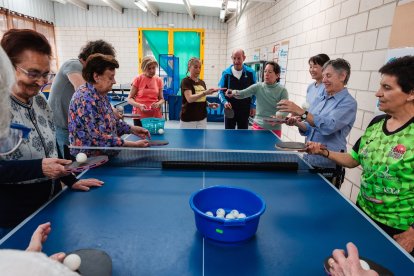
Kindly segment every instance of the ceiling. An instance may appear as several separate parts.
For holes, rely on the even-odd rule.
[[[237,7],[237,2],[243,2],[243,5],[249,2],[275,2],[278,0],[186,0],[190,3],[192,12],[195,15],[214,16],[219,17],[221,9],[225,8],[225,20],[221,20],[224,22],[236,14],[236,8],[228,8],[231,7]],[[110,6],[107,2],[111,2],[120,9],[139,9],[134,3],[135,0],[51,0],[54,1],[69,4],[74,4],[79,3],[84,6],[88,5],[101,6]],[[189,14],[189,13],[184,4],[185,0],[146,0],[156,11],[163,12],[182,13]],[[176,2],[174,3],[166,3],[168,2]]]

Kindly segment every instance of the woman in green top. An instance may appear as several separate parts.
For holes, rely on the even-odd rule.
[[[349,153],[343,153],[331,151],[319,143],[313,142],[308,142],[307,153],[321,155],[345,167],[352,168],[360,165],[362,169],[360,190],[357,199],[357,205],[381,228],[414,257],[414,124],[414,56],[404,56],[390,61],[380,68],[381,78],[380,87],[376,94],[379,100],[379,110],[385,113],[374,118],[367,127],[363,135],[357,141]]]
[[[278,102],[284,99],[288,99],[288,93],[285,87],[279,84],[281,70],[279,65],[275,62],[270,61],[265,64],[264,78],[264,82],[254,84],[243,90],[226,90],[226,96],[231,97],[233,96],[238,99],[246,98],[255,95],[256,97],[256,114],[252,128],[256,130],[269,129],[273,131],[277,135],[281,137],[281,124],[270,124],[263,119],[265,118],[275,116],[278,110],[277,105]]]

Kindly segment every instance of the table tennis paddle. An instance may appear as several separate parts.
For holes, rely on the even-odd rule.
[[[394,275],[391,271],[384,267],[376,263],[371,260],[360,256],[360,260],[364,261],[369,265],[370,269],[371,269],[375,271],[381,276],[390,276]],[[331,275],[329,271],[330,267],[329,263],[328,265],[328,260],[333,257],[331,256],[330,256],[326,258],[324,262],[324,266],[325,272],[329,275]]]
[[[108,160],[108,156],[104,155],[98,155],[100,156],[89,157],[86,162],[81,163],[79,162],[73,162],[70,164],[64,166],[66,171],[73,172],[79,172],[99,166],[107,162]]]
[[[162,146],[167,145],[170,143],[166,140],[149,140],[149,146]]]
[[[81,259],[81,263],[79,268],[77,271],[83,276],[112,276],[112,260],[110,256],[104,251],[96,249],[79,249],[69,254],[74,254],[78,255]]]
[[[306,144],[301,142],[279,142],[277,143],[276,143],[275,147],[278,149],[290,151],[304,151],[306,148]]]
[[[225,108],[224,111],[225,117],[230,119],[234,118],[234,110],[230,108]]]
[[[268,123],[285,123],[287,119],[287,117],[283,118],[271,117],[264,117],[263,120],[264,121]]]
[[[128,118],[140,118],[140,115],[138,114],[129,113],[125,113],[124,112],[123,117]]]

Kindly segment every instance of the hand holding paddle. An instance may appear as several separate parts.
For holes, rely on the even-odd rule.
[[[100,166],[100,165],[105,164],[108,160],[108,156],[104,155],[98,155],[100,156],[89,157],[86,161],[81,163],[79,162],[74,162],[65,166],[65,170],[69,172],[81,172],[85,170]]]
[[[219,104],[217,103],[208,103],[208,107],[214,110],[215,108],[216,110],[219,106]]]
[[[320,144],[322,143],[314,142],[307,142],[307,146],[306,151],[308,154],[314,154],[319,155],[326,156],[327,149],[326,145]]]
[[[307,147],[308,146],[304,143],[300,142],[280,142],[275,145],[275,147],[278,149],[288,151],[297,151],[302,152],[306,151]]]
[[[54,158],[45,158],[43,159],[42,160],[42,171],[45,176],[50,178],[51,179],[56,179],[69,174],[70,172],[67,171],[64,166],[69,165],[72,161],[70,160]]]

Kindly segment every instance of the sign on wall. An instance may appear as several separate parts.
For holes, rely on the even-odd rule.
[[[284,42],[274,44],[273,49],[273,61],[277,62],[281,68],[280,80],[280,84],[285,85],[286,81],[287,68],[288,58],[289,45],[289,41],[282,41]]]

